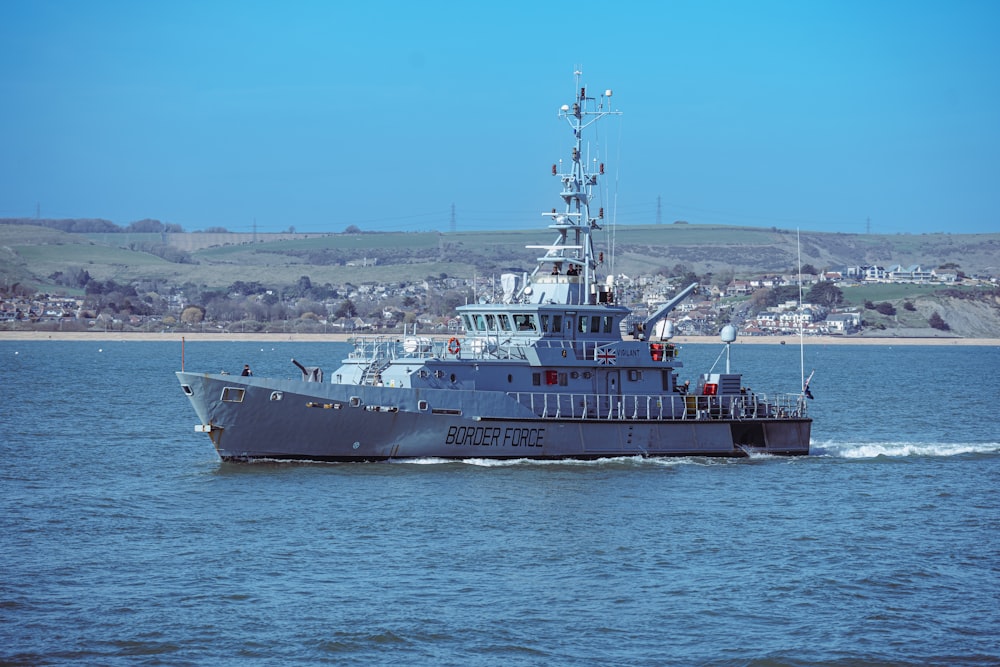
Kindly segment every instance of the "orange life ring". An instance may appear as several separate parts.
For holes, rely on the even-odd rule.
[[[447,347],[448,352],[452,354],[457,356],[460,351],[460,342],[455,336],[449,339]]]

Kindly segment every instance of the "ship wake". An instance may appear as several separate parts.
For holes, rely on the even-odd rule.
[[[595,467],[610,468],[630,468],[651,466],[656,467],[673,467],[681,465],[710,465],[745,460],[740,458],[713,458],[682,456],[670,457],[622,456],[593,459],[564,459],[542,460],[526,458],[512,459],[493,459],[485,458],[451,459],[432,457],[401,459],[391,460],[392,464],[433,465],[442,464],[459,465],[488,468],[498,468],[527,466],[534,467],[550,467],[554,466],[591,468]]]
[[[869,459],[881,457],[894,458],[919,457],[945,457],[967,455],[988,455],[1000,453],[1000,443],[938,443],[916,442],[878,442],[872,443],[850,442],[829,442],[825,443],[812,443],[810,455],[849,459]]]

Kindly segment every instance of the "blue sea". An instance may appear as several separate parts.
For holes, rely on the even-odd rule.
[[[806,346],[805,373],[812,372],[813,455],[801,458],[618,460],[576,463],[422,461],[372,464],[221,464],[172,373],[181,367],[181,343],[9,341],[0,341],[0,664],[7,665],[833,665],[1000,665],[1000,348],[947,346]],[[346,344],[187,342],[186,369],[236,372],[248,362],[259,375],[298,376],[290,358],[331,371],[347,350]],[[734,344],[730,364],[755,391],[798,391],[801,378],[799,346]],[[682,379],[726,363],[721,345],[684,345]]]

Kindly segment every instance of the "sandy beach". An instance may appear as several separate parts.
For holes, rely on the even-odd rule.
[[[154,341],[228,342],[249,341],[272,342],[344,342],[356,336],[352,334],[282,334],[278,333],[260,334],[180,332],[163,333],[113,332],[98,331],[84,332],[1,331],[0,341],[131,341],[135,342]],[[1000,338],[918,337],[870,337],[808,336],[803,339],[804,345],[909,345],[1000,346]],[[800,340],[795,336],[739,337],[734,344],[777,344],[796,345]],[[676,344],[714,344],[720,342],[718,337],[706,336],[679,336],[670,341]],[[440,335],[430,337],[445,339],[449,337]]]

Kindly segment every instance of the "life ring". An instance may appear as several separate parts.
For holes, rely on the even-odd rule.
[[[455,336],[449,339],[447,347],[448,352],[453,355],[458,355],[460,351],[460,342]]]

